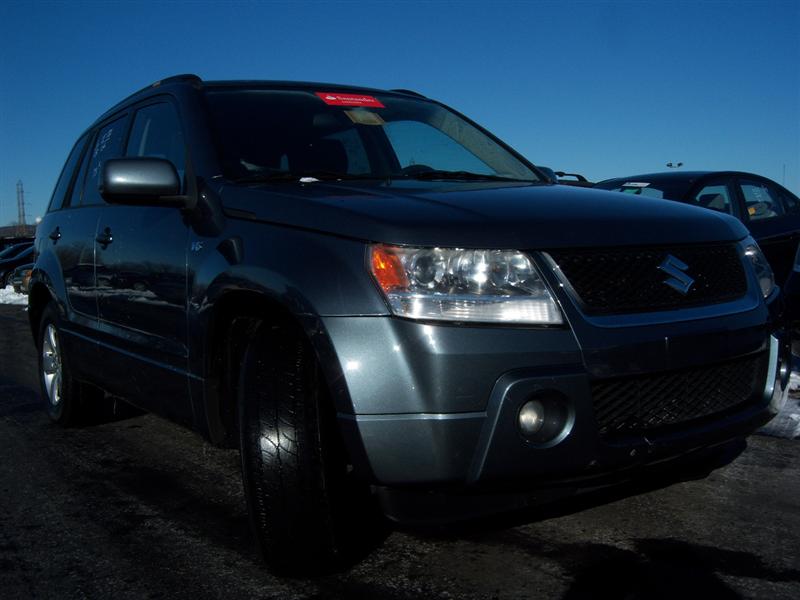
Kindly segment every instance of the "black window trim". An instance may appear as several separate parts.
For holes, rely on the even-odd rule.
[[[72,192],[86,156],[89,147],[93,144],[96,133],[89,129],[82,133],[73,145],[57,180],[46,211],[46,214],[70,208],[70,204]],[[70,180],[57,208],[54,208],[53,204],[56,200],[55,193],[62,178],[70,158],[75,149],[82,140],[84,140],[84,146],[81,151],[77,162],[72,172],[69,176]]]

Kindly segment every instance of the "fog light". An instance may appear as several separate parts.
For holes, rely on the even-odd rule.
[[[544,408],[541,402],[537,400],[533,400],[526,403],[519,412],[519,426],[525,436],[531,436],[537,434],[542,428],[544,424]]]
[[[571,424],[570,412],[566,400],[556,396],[557,397],[540,397],[529,400],[523,404],[518,413],[518,425],[521,432],[529,441],[540,444],[545,444],[562,439],[568,434]]]

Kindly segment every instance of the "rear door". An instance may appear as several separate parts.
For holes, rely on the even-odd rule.
[[[47,213],[39,227],[38,256],[36,266],[45,272],[58,297],[64,304],[62,308],[66,318],[62,326],[62,341],[72,369],[77,376],[92,379],[96,368],[96,341],[97,307],[94,276],[94,243],[101,206],[94,200],[91,190],[96,187],[96,178],[103,160],[120,154],[127,123],[126,116],[113,118],[94,130],[84,135],[76,144],[68,158],[54,191]]]
[[[737,179],[737,188],[744,206],[746,223],[753,236],[758,242],[774,271],[778,284],[782,285],[791,272],[798,244],[800,225],[800,214],[798,205],[788,206],[787,201],[780,192],[779,186],[766,179],[742,176]]]

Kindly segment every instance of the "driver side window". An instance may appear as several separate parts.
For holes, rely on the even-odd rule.
[[[167,159],[175,166],[180,180],[183,183],[185,168],[185,148],[183,135],[175,108],[169,102],[163,102],[142,108],[136,112],[132,130],[127,145],[126,156],[133,157],[150,157]]]
[[[732,215],[732,204],[727,185],[720,183],[714,184],[706,185],[695,194],[692,201],[698,206]]]

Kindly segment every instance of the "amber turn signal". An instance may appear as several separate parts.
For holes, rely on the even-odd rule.
[[[399,289],[406,289],[410,285],[405,270],[399,257],[389,248],[385,246],[377,245],[371,248],[371,262],[372,272],[376,280],[384,292],[388,292]]]

